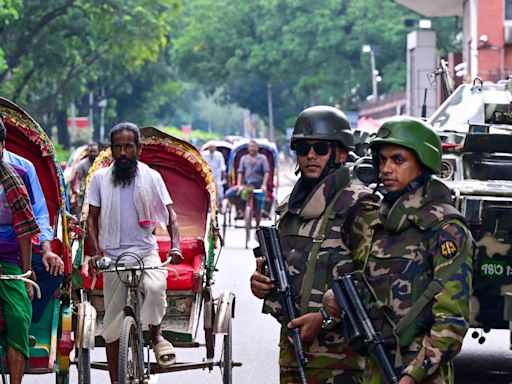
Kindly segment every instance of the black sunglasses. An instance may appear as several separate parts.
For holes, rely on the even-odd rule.
[[[311,148],[313,148],[316,154],[320,156],[324,156],[328,154],[329,152],[330,145],[329,143],[324,141],[320,141],[312,144],[304,142],[300,142],[295,145],[295,147],[297,155],[302,156],[306,156],[309,152]]]

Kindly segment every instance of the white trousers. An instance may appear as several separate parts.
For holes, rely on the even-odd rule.
[[[149,270],[144,272],[140,285],[142,290],[143,302],[141,306],[139,302],[141,321],[144,330],[148,330],[150,325],[158,325],[162,322],[167,304],[166,299],[166,286],[167,270]],[[126,286],[120,279],[117,273],[114,272],[104,273],[104,308],[105,306],[104,326],[101,336],[104,338],[106,343],[112,343],[119,339],[124,315],[123,309],[126,303],[126,296],[127,290]],[[161,261],[157,251],[155,251],[143,256],[144,266],[153,266],[160,265]],[[122,272],[127,276],[131,272]]]

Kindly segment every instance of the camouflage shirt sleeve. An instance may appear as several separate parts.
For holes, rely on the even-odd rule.
[[[358,270],[363,270],[371,247],[373,234],[373,224],[378,218],[378,204],[373,201],[368,201],[364,200],[361,204],[358,212],[351,224],[349,234],[348,243],[352,251],[352,257],[354,261],[355,268]]]
[[[441,364],[454,358],[459,352],[469,325],[470,306],[470,299],[472,291],[472,264],[473,248],[471,234],[465,226],[458,222],[449,222],[437,231],[430,244],[429,253],[432,257],[432,263],[434,270],[434,279],[457,258],[461,257],[466,258],[465,262],[445,284],[441,292],[435,296],[432,309],[433,323],[430,332],[423,337],[421,348],[416,357],[405,369],[403,373],[412,376],[418,384],[427,376],[435,372]]]

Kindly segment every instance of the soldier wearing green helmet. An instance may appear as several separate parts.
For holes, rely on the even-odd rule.
[[[464,218],[452,205],[451,190],[432,175],[439,172],[441,161],[441,146],[439,138],[429,125],[422,121],[411,117],[399,117],[391,120],[382,125],[370,146],[375,164],[378,168],[384,196],[378,217],[372,225],[373,238],[365,260],[364,274],[369,285],[368,312],[376,330],[382,333],[389,355],[400,377],[400,384],[424,383],[439,384],[455,382],[452,361],[461,348],[463,339],[469,325],[473,245],[472,237]],[[368,373],[363,383],[386,384],[373,358],[368,358]],[[327,308],[334,316],[340,312],[330,291],[323,297]]]
[[[263,311],[272,315],[281,323],[280,352],[280,383],[296,383],[300,382],[293,346],[288,339],[287,327],[299,327],[308,363],[306,373],[309,384],[337,383],[354,383],[356,378],[360,378],[364,368],[364,359],[345,346],[338,331],[330,328],[324,312],[320,312],[323,295],[334,277],[362,267],[353,263],[357,253],[368,247],[371,239],[369,225],[378,208],[376,196],[366,187],[351,183],[348,169],[344,165],[349,151],[354,149],[354,141],[348,120],[342,111],[328,106],[315,106],[302,111],[297,118],[291,140],[291,147],[297,154],[298,167],[301,176],[290,195],[279,207],[279,234],[282,248],[290,272],[288,280],[294,289],[297,313],[300,317],[288,324],[284,321],[281,308],[269,279],[262,274],[261,261],[257,261],[257,269],[251,278],[251,289],[256,297],[265,299]]]

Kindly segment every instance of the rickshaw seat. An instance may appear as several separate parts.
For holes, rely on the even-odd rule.
[[[178,280],[172,271],[168,271],[167,282],[167,290],[192,290],[196,293],[200,287],[200,280],[199,271],[201,270],[202,262],[205,253],[204,242],[200,237],[188,236],[180,238],[180,247],[184,258],[182,263],[170,265],[171,268],[175,269],[179,276]],[[170,248],[170,237],[165,236],[157,236],[157,240],[159,248],[159,254],[162,261],[166,260],[168,252]]]

